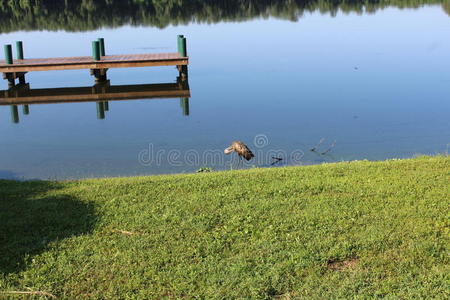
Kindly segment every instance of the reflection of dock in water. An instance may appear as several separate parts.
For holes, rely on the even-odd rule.
[[[95,85],[91,87],[75,87],[61,88],[39,89],[30,89],[29,84],[19,85],[8,90],[0,91],[0,105],[14,105],[37,104],[61,103],[76,102],[109,101],[122,100],[144,99],[163,98],[190,98],[190,92],[188,84],[184,83],[151,84],[133,85],[119,85],[115,86],[105,83]]]
[[[180,104],[184,115],[189,116],[189,107],[190,89],[187,81],[178,80],[178,83],[149,84],[131,85],[111,85],[107,82],[95,85],[91,87],[74,87],[60,88],[38,89],[30,89],[30,84],[21,84],[7,90],[0,91],[0,106],[11,105],[11,115],[13,123],[19,123],[19,114],[18,105],[23,105],[23,115],[29,115],[29,105],[42,104],[70,103],[83,102],[96,102],[97,112],[97,116],[100,120],[105,118],[105,111],[109,111],[109,101],[137,100],[171,98],[180,98]]]

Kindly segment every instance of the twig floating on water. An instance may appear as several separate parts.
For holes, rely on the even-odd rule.
[[[325,151],[321,153],[321,155],[325,155],[326,154],[332,150],[336,144],[336,141],[334,141],[329,148]]]
[[[273,157],[271,158],[275,160],[270,164],[273,165],[274,165],[279,162],[283,160],[283,158],[279,157]]]
[[[324,138],[321,138],[318,144],[311,149],[309,150],[312,151],[314,151],[312,152],[316,151],[325,140]]]

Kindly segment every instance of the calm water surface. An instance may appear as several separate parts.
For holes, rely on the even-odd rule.
[[[0,106],[0,178],[33,179],[59,179],[192,172],[202,167],[229,169],[232,157],[224,156],[223,149],[236,139],[246,142],[258,157],[246,166],[271,166],[274,156],[283,158],[282,164],[309,164],[347,160],[401,158],[411,157],[418,154],[434,154],[447,152],[450,142],[450,19],[440,6],[427,6],[415,9],[386,8],[371,14],[339,13],[333,17],[315,12],[305,14],[296,22],[270,18],[249,20],[245,22],[226,22],[172,26],[164,28],[123,26],[118,28],[83,32],[18,31],[0,35],[0,44],[24,41],[26,57],[45,57],[90,55],[90,42],[99,37],[105,37],[108,54],[159,52],[176,52],[176,34],[184,34],[188,39],[190,85],[189,115],[178,98],[122,101],[111,101],[104,119],[97,119],[96,102],[30,105],[30,114],[25,116],[19,106],[19,123],[12,123],[10,106]],[[174,83],[178,73],[174,67],[109,70],[111,85]],[[26,75],[32,89],[93,86],[93,80],[87,70],[57,72],[36,72]],[[0,81],[0,90],[7,90],[6,81]],[[321,141],[317,152],[309,150]]]

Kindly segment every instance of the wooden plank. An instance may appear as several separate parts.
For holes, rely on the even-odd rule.
[[[90,56],[34,59],[15,60],[13,65],[8,65],[4,60],[0,60],[0,72],[6,73],[15,72],[47,71],[52,70],[94,69],[115,68],[141,67],[158,66],[183,65],[188,65],[189,61],[189,57],[182,57],[177,53],[159,53],[157,54],[146,54],[124,55],[115,55],[103,56],[100,61],[94,61]]]
[[[27,89],[27,86],[10,90],[0,91],[0,105],[6,105],[39,104],[60,103],[81,102],[104,101],[126,100],[139,99],[168,98],[179,98],[190,97],[190,90],[182,87],[178,84],[172,83],[170,84],[157,84],[135,85],[112,86],[106,85],[102,86],[86,87],[60,88],[48,89]]]

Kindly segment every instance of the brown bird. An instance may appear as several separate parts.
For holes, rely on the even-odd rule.
[[[251,160],[254,156],[254,155],[250,149],[243,143],[239,141],[236,141],[232,142],[230,147],[226,148],[224,151],[225,154],[231,154],[232,152],[236,152],[240,159],[244,158],[248,161]]]

